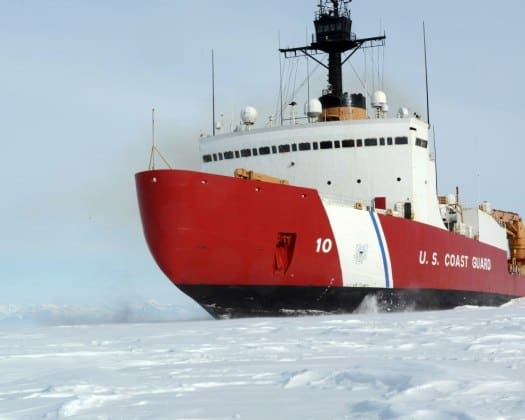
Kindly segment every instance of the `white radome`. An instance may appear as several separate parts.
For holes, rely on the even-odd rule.
[[[404,107],[400,107],[398,111],[398,117],[401,118],[408,118],[409,114],[409,112],[408,108]]]
[[[240,116],[243,123],[243,124],[248,125],[252,125],[255,123],[257,116],[257,112],[255,108],[251,106],[246,106],[241,112]]]
[[[386,103],[387,105],[387,99],[386,94],[382,91],[375,91],[372,96],[372,106],[376,108],[382,108]]]
[[[306,115],[310,118],[314,118],[319,117],[322,113],[322,105],[320,101],[316,98],[312,98],[307,102],[305,104],[305,115]]]

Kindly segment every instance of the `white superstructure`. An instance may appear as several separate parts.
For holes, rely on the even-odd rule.
[[[435,164],[429,153],[428,125],[418,118],[390,118],[345,121],[288,126],[277,128],[243,131],[200,139],[202,169],[207,172],[231,176],[236,168],[245,168],[287,180],[292,184],[317,189],[323,198],[353,206],[358,203],[367,208],[394,212],[402,208],[403,216],[444,229],[437,201],[435,171]],[[411,213],[405,215],[405,209]]]

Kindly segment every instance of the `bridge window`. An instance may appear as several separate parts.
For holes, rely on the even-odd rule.
[[[341,141],[338,140],[334,141],[334,148],[340,148],[340,142]]]
[[[313,148],[314,150],[318,150],[318,143],[317,142],[313,142]]]
[[[203,162],[207,163],[212,161],[212,156],[209,154],[203,156]]]
[[[235,151],[235,157],[238,158],[240,157],[240,155],[239,151]]]
[[[234,155],[232,151],[228,151],[224,152],[224,158],[227,159],[233,159],[234,157]]]
[[[385,145],[385,138],[381,137],[379,140],[380,145],[383,146]]]
[[[311,150],[311,144],[306,142],[304,143],[299,143],[299,149],[300,151],[304,151]]]
[[[284,145],[279,145],[279,153],[286,153],[290,152],[290,145],[288,144],[282,144]]]
[[[295,151],[293,152],[297,151],[297,143],[296,145],[295,143],[291,145],[292,151]]]
[[[244,157],[250,157],[251,155],[251,150],[249,149],[242,149],[241,152],[241,156]]]
[[[400,137],[395,137],[395,144],[398,145],[404,145],[408,144],[408,137],[404,136]]]
[[[351,148],[355,147],[355,141],[352,139],[342,140],[342,146],[343,148],[347,148],[351,147]]]
[[[219,160],[223,160],[223,156],[222,152],[219,152],[218,155]]]
[[[275,146],[271,146],[272,152],[273,154],[277,153],[277,147]]]
[[[387,137],[387,145],[391,145],[393,144],[393,140],[392,137]]]
[[[258,155],[258,151],[257,148],[253,148],[252,151],[253,156],[257,156]]]
[[[320,148],[323,149],[331,149],[333,146],[332,141],[323,141],[321,142],[320,143]]]
[[[416,146],[421,146],[419,147],[427,148],[428,146],[428,141],[420,138],[416,138],[416,143],[415,141]]]
[[[356,142],[357,147],[361,147],[363,146],[363,142],[362,139],[357,139]]]
[[[270,154],[270,148],[267,146],[263,147],[260,147],[259,150],[260,155],[266,155]]]
[[[367,138],[364,143],[366,147],[367,146],[376,146],[378,145],[378,141],[377,138]]]

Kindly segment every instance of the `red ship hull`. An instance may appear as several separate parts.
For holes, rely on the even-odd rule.
[[[509,274],[507,256],[505,251],[450,232],[410,220],[372,213],[367,216],[374,227],[381,250],[382,285],[354,283],[348,267],[348,255],[342,257],[342,245],[334,234],[333,224],[317,191],[307,188],[244,180],[199,172],[178,170],[154,170],[137,173],[136,178],[138,198],[144,233],[150,250],[159,267],[177,287],[215,314],[228,313],[235,315],[263,314],[302,310],[339,311],[353,311],[367,294],[377,294],[389,307],[444,308],[464,304],[499,304],[514,297],[525,296],[525,280],[523,276]],[[353,264],[360,263],[358,254]]]

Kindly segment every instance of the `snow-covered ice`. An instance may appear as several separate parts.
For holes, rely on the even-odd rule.
[[[358,314],[291,318],[270,318],[72,325],[14,325],[8,322],[0,323],[0,419],[66,418],[87,419],[388,419],[525,419],[525,301],[517,300],[498,308],[461,307],[451,311]]]

